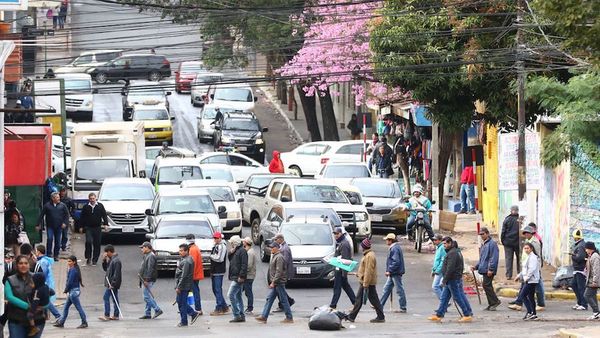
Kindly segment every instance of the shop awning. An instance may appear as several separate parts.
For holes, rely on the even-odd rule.
[[[422,127],[432,127],[432,122],[424,115],[427,111],[425,107],[421,106],[416,106],[412,111],[412,115],[415,125]]]

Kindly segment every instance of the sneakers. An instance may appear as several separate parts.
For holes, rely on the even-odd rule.
[[[215,310],[210,313],[210,316],[219,316],[224,315],[228,312],[225,310]]]
[[[81,329],[88,328],[88,324],[87,323],[83,323],[77,327],[77,329]]]
[[[191,321],[192,326],[196,321],[198,318],[199,316],[200,318],[201,314],[200,312],[197,312],[192,316]]]
[[[253,313],[253,308],[246,308],[244,312],[245,314],[252,315]]]
[[[281,323],[286,324],[293,324],[294,322],[295,321],[291,318],[285,318],[285,319],[281,321]]]
[[[188,325],[189,324],[184,324],[180,322],[180,323],[177,324],[177,327],[187,327]]]
[[[587,310],[587,308],[583,306],[579,305],[577,305],[573,307],[573,309],[579,311],[583,311]]]
[[[398,309],[400,310],[395,310],[392,312],[397,313],[406,313],[407,311],[407,309]]]
[[[260,316],[256,317],[255,316],[255,320],[261,323],[265,323],[267,322],[267,318]]]
[[[428,317],[428,320],[436,322],[442,322],[440,321],[444,318],[442,317],[440,317],[436,315],[431,315],[433,316]]]
[[[529,321],[535,321],[539,320],[539,317],[537,315],[533,314],[531,315],[527,318],[524,320]]]
[[[588,316],[587,320],[596,320],[600,319],[600,312],[596,312],[598,313],[593,313],[589,318]]]
[[[539,311],[544,311],[545,309],[545,307],[543,306],[536,306],[536,312]]]
[[[156,312],[155,311],[154,317],[153,315],[152,319],[155,319],[164,313],[162,312],[164,311],[160,310]]]
[[[517,304],[512,304],[514,305],[509,305],[508,308],[512,310],[519,311],[523,310],[522,309],[522,306]]]
[[[142,320],[148,319],[152,319],[153,318],[149,315],[145,315],[138,318]]]
[[[243,317],[237,317],[233,318],[233,319],[228,322],[230,323],[236,323],[245,322],[245,318]]]
[[[471,322],[472,322],[472,316],[464,316],[460,318],[458,322],[462,323]]]
[[[370,322],[371,323],[383,323],[385,322],[385,318],[373,318],[375,319],[371,319]]]
[[[64,324],[60,322],[57,321],[57,322],[52,325],[55,327],[60,328],[64,328]]]
[[[91,260],[89,259],[85,260],[87,261],[81,266],[87,266],[91,265]]]
[[[486,310],[491,311],[496,311],[497,307],[502,303],[500,302],[499,302],[496,304],[488,306],[488,308],[486,308]]]

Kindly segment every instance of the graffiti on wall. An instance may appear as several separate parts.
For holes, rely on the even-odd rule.
[[[587,155],[578,149],[574,155],[573,164],[571,168],[571,200],[570,221],[571,230],[577,229],[582,229],[585,241],[594,241],[598,247],[600,244],[600,169],[594,162],[587,159]]]

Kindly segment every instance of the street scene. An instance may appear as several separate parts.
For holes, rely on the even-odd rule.
[[[3,260],[0,315],[1,337],[184,337],[207,336],[291,337],[452,336],[483,337],[600,337],[600,203],[600,109],[597,37],[598,3],[581,0],[420,1],[412,0],[264,0],[230,1],[12,0],[0,3],[0,74],[2,135],[0,185],[4,189]]]

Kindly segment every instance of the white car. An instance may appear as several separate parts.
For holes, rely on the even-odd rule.
[[[210,102],[216,105],[226,105],[240,111],[254,111],[255,105],[257,98],[254,94],[252,89],[248,84],[240,83],[232,83],[230,84],[223,84],[214,86],[209,89]]]
[[[191,85],[191,95],[190,100],[191,104],[195,107],[200,107],[204,106],[207,99],[208,92],[211,84],[218,82],[223,80],[224,74],[218,73],[203,72],[197,74]]]
[[[228,112],[234,112],[235,109],[225,106],[219,106],[212,104],[206,104],[197,117],[197,137],[200,143],[207,141],[213,142],[214,138],[215,130],[215,118],[217,114],[217,110],[221,111],[222,115]]]
[[[269,173],[268,167],[262,166],[264,165],[251,158],[242,154],[230,152],[229,153],[223,152],[206,152],[199,156],[199,164],[217,163],[229,165],[236,182],[240,184],[243,184],[251,174],[258,173]]]
[[[74,59],[68,64],[58,68],[54,70],[55,74],[68,73],[84,73],[90,68],[102,65],[122,55],[122,50],[94,50],[90,51],[82,52],[79,56]]]
[[[92,88],[92,79],[89,74],[81,73],[65,73],[61,74],[57,74],[56,78],[64,80],[66,117],[75,120],[93,121],[93,112],[94,94],[98,92],[98,90]]]
[[[317,175],[315,175],[315,178],[320,179],[327,179],[337,184],[345,184],[349,183],[351,179],[356,178],[362,178],[373,177],[366,163],[348,163],[344,162],[338,163],[332,162],[334,163],[328,163],[323,166]]]
[[[160,154],[161,149],[163,149],[163,146],[146,146],[145,150],[146,158],[146,172],[150,173],[154,165],[156,159]],[[191,157],[196,157],[196,154],[192,151],[188,149],[179,147],[175,147],[169,146],[167,149],[169,153],[169,157],[178,157],[182,158]]]
[[[123,112],[122,117],[124,121],[131,120],[131,115],[134,105],[140,104],[149,105],[164,105],[169,111],[169,103],[167,96],[171,95],[171,91],[167,91],[161,86],[156,84],[156,82],[146,81],[131,81],[129,87],[126,87],[121,91]]]
[[[182,181],[189,179],[203,179],[202,171],[196,158],[185,158],[159,157],[155,162],[150,175],[150,180],[154,185],[157,192],[164,189],[171,189],[178,188]]]
[[[320,164],[325,164],[331,162],[363,162],[364,156],[366,149],[365,144],[363,140],[348,140],[344,141],[332,142],[329,149],[321,155],[320,160]]]
[[[286,169],[291,173],[300,176],[313,176],[318,172],[322,165],[321,160],[321,156],[329,150],[335,142],[321,141],[317,142],[311,142],[303,144],[289,152],[280,153],[280,157]]]
[[[146,178],[127,178],[115,177],[105,179],[98,195],[98,199],[104,206],[106,210],[108,218],[108,228],[104,231],[110,234],[118,233],[123,235],[145,233],[149,232],[148,219],[145,210],[151,207],[154,197],[154,190],[150,181]]]

